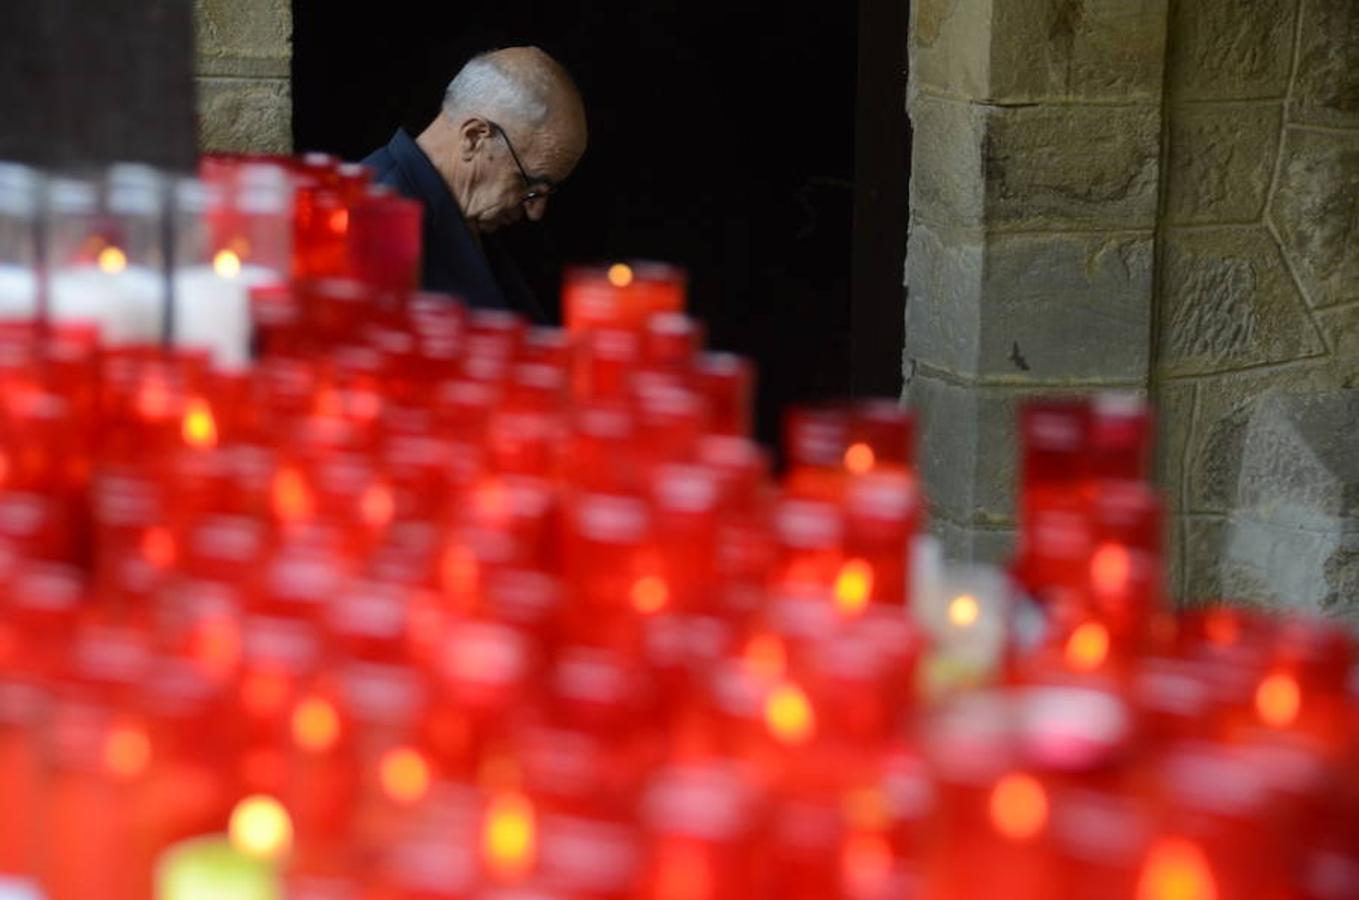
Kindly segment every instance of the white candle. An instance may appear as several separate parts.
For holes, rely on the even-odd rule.
[[[28,267],[14,264],[0,264],[0,318],[33,318],[37,311],[37,291],[38,283],[34,270]]]
[[[218,264],[187,267],[176,272],[174,286],[173,342],[176,346],[208,349],[219,367],[237,369],[247,366],[250,360],[251,322],[249,292],[250,288],[279,282],[276,272],[257,266],[223,265],[219,258]]]
[[[113,271],[91,266],[56,271],[52,276],[49,288],[51,318],[56,321],[91,321],[99,325],[104,344],[158,343],[161,339],[164,319],[166,284],[163,274],[147,267],[129,266]]]

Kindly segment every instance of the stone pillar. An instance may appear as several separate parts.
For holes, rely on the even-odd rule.
[[[1161,232],[1155,395],[1162,409],[1161,474],[1174,502],[1176,549],[1181,560],[1174,588],[1189,601],[1229,598],[1359,613],[1359,337],[1359,4],[1351,0],[1179,0],[1173,4],[1167,72],[1167,173]]]
[[[291,4],[286,0],[194,0],[197,53],[195,65],[200,150],[207,152],[287,153],[292,151],[291,50],[292,25]]]
[[[917,408],[922,421],[921,468],[931,503],[932,526],[952,557],[999,560],[1013,540],[1017,405],[1034,395],[1114,389],[1144,391],[1149,383],[1155,234],[1161,161],[1162,95],[1168,0],[915,0],[913,12],[908,106],[914,129],[904,371],[906,401]]]

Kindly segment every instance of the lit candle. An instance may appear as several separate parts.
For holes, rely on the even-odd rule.
[[[30,318],[37,312],[37,279],[33,270],[26,266],[10,264],[0,264],[0,318]]]
[[[100,252],[96,266],[84,266],[55,272],[51,279],[49,307],[51,318],[57,321],[87,321],[98,324],[104,344],[154,343],[160,340],[163,328],[165,301],[165,279],[160,273],[144,266],[128,265],[126,257],[119,248],[110,245]]]
[[[169,848],[162,857],[157,869],[155,897],[159,900],[274,900],[282,896],[275,862],[239,851],[225,838],[210,836],[183,841]]]
[[[174,282],[173,343],[178,347],[208,348],[218,366],[230,369],[244,368],[250,360],[251,322],[249,294],[252,287],[276,284],[279,280],[276,274],[262,267],[244,264],[232,250],[221,250],[211,264],[187,267],[176,272]]]

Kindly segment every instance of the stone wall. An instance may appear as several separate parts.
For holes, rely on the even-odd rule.
[[[290,0],[195,0],[196,59],[195,64],[200,150],[207,152],[239,152],[284,153],[292,151],[290,77],[292,21]]]
[[[914,0],[909,108],[914,126],[904,393],[923,418],[921,461],[937,532],[955,557],[998,560],[1012,541],[1016,403],[1036,393],[1082,393],[1114,387],[1149,393],[1161,411],[1160,474],[1173,502],[1174,590],[1192,599],[1231,594],[1250,601],[1359,606],[1359,424],[1352,389],[1359,387],[1359,4],[1351,0]]]
[[[1013,543],[1017,405],[1037,394],[1146,389],[1151,335],[1155,235],[1161,167],[1162,92],[1167,0],[916,0],[913,6],[909,108],[914,128],[910,238],[908,246],[905,395],[922,417],[921,465],[932,503],[932,524],[951,556],[999,560]]]
[[[1180,0],[1173,2],[1167,71],[1167,176],[1162,209],[1154,392],[1162,408],[1161,476],[1175,501],[1174,541],[1182,562],[1175,587],[1190,602],[1222,596],[1359,614],[1359,386],[1359,4],[1351,0]]]

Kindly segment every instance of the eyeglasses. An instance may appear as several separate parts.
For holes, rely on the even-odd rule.
[[[559,186],[547,178],[531,176],[524,167],[505,130],[494,122],[487,120],[487,124],[502,138],[524,182],[527,192],[520,202],[526,204],[554,194],[559,190]]]

